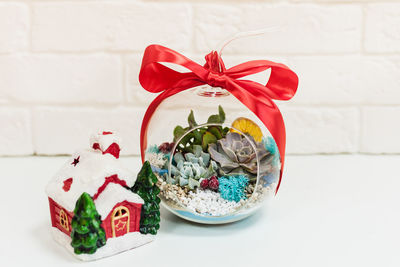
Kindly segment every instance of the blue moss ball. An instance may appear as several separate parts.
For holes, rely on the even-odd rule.
[[[222,198],[227,200],[229,201],[233,201],[238,202],[242,199],[246,199],[245,190],[245,189],[248,184],[249,180],[246,176],[242,175],[237,175],[233,176],[224,176],[218,179],[219,183],[219,187],[218,189],[220,194]]]

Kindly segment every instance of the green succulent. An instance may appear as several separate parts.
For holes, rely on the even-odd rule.
[[[189,152],[193,153],[193,146],[197,145],[201,146],[202,150],[206,152],[208,148],[209,144],[216,143],[220,139],[224,137],[229,130],[229,127],[213,126],[201,127],[185,135],[186,133],[198,125],[195,119],[193,110],[192,109],[188,117],[188,122],[189,126],[184,128],[181,126],[176,126],[173,133],[175,144],[184,134],[185,136],[183,138],[177,146],[177,150],[184,153]],[[208,118],[207,123],[224,123],[225,119],[225,113],[222,107],[220,105],[218,108],[218,114],[212,115]]]
[[[194,153],[186,153],[184,156],[180,151],[174,155],[174,164],[176,165],[171,165],[171,175],[173,176],[173,180],[166,181],[172,183],[179,183],[180,186],[187,186],[190,190],[200,186],[200,179],[204,178],[206,179],[216,174],[218,166],[216,162],[210,159],[210,154],[204,152],[199,144],[193,146]]]

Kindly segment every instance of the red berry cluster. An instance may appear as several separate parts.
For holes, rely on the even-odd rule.
[[[159,151],[160,151],[165,154],[169,153],[173,148],[175,144],[175,143],[172,142],[172,143],[165,142],[163,143],[158,147]]]
[[[219,182],[217,177],[215,176],[213,176],[208,179],[206,179],[202,180],[200,184],[201,188],[205,190],[206,189],[208,188],[212,190],[217,191],[219,186]]]

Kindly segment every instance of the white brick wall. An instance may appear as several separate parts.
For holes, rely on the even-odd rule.
[[[365,32],[365,49],[370,52],[400,52],[400,8],[399,4],[388,3],[386,4],[374,4],[368,5],[366,9]]]
[[[32,103],[44,103],[57,104],[64,103],[68,104],[103,103],[113,103],[117,104],[123,101],[122,76],[122,64],[119,56],[115,55],[65,55],[44,54],[42,55],[10,55],[0,56],[0,86],[4,95],[15,102]]]
[[[32,13],[32,50],[37,51],[124,51],[140,51],[151,42],[162,42],[181,50],[189,49],[190,43],[191,21],[191,8],[183,4],[171,3],[145,3],[134,1],[81,1],[79,2],[56,2],[34,3]]]
[[[138,132],[145,109],[129,107],[107,108],[100,107],[96,108],[68,107],[63,108],[55,107],[40,107],[34,109],[33,114],[34,128],[33,126],[34,145],[35,152],[39,154],[61,154],[72,153],[78,148],[87,147],[90,135],[95,132],[99,132],[106,129],[117,131],[123,140],[124,144],[122,154],[134,154],[139,152],[135,149],[139,146]]]
[[[195,41],[197,50],[205,52],[215,48],[221,38],[228,37],[238,31],[244,31],[248,29],[255,29],[273,25],[283,26],[280,31],[256,38],[250,38],[252,42],[244,39],[233,43],[226,49],[226,53],[241,53],[262,54],[266,52],[288,54],[299,53],[303,54],[353,52],[359,51],[361,44],[362,20],[362,7],[357,5],[346,5],[328,6],[309,4],[298,5],[288,4],[267,4],[256,4],[234,5],[227,7],[227,5],[203,5],[195,6]]]
[[[90,0],[12,0],[0,0],[0,155],[65,154],[86,145],[89,133],[101,129],[114,129],[120,132],[125,142],[123,154],[138,154],[140,122],[146,107],[155,96],[144,91],[137,82],[143,50],[149,43],[159,43],[177,50],[200,62],[205,54],[219,45],[222,40],[239,31],[253,30],[273,26],[279,27],[280,31],[232,42],[224,52],[227,67],[247,60],[264,58],[285,63],[298,73],[300,80],[298,93],[292,101],[279,104],[286,120],[288,142],[286,151],[295,154],[334,153],[400,153],[400,0],[257,0],[249,1],[227,0],[206,1]]]
[[[25,50],[28,48],[29,38],[29,9],[26,5],[18,3],[0,3],[0,53],[13,52]]]
[[[380,153],[382,150],[389,153],[398,153],[400,150],[400,142],[398,141],[400,134],[400,107],[365,107],[363,110],[362,123],[361,121],[362,129],[362,136],[361,151],[369,153]]]
[[[31,130],[30,115],[28,110],[24,109],[8,107],[2,107],[0,110],[0,120],[1,124],[0,139],[0,154],[5,155],[28,155],[33,153]]]

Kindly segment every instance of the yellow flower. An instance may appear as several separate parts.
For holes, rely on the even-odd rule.
[[[253,137],[256,142],[261,142],[263,136],[260,128],[256,123],[249,119],[248,118],[240,117],[241,118],[237,118],[232,124],[232,128],[234,128],[229,131],[234,132],[239,132],[234,129],[236,129],[248,135]]]

